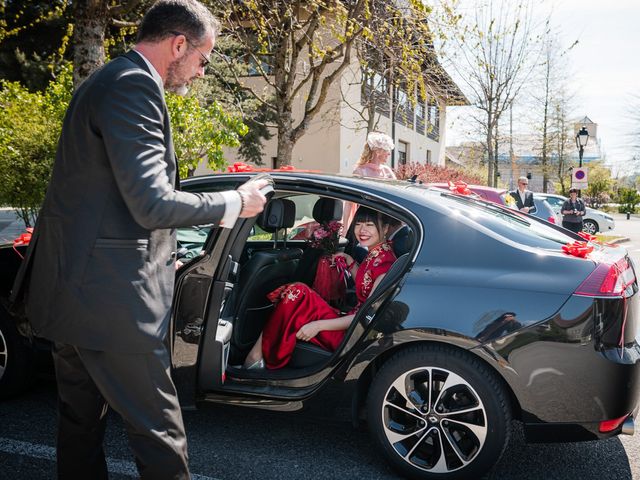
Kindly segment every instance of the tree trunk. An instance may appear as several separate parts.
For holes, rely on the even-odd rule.
[[[494,176],[493,141],[493,133],[492,118],[489,112],[488,117],[486,139],[487,161],[488,172],[487,183],[488,186],[492,186],[493,176]]]
[[[106,58],[104,45],[106,29],[109,23],[108,10],[108,0],[78,0],[74,5],[74,17],[75,21],[74,34],[74,70],[73,75],[74,87],[76,88],[94,71],[105,63]]]
[[[490,186],[497,187],[498,183],[499,171],[498,165],[499,157],[499,135],[498,124],[496,123],[494,138],[494,169],[493,184]]]
[[[293,119],[292,118],[291,112],[286,109],[281,109],[277,122],[278,126],[277,157],[276,167],[287,166],[292,164],[292,152],[294,145],[294,143],[291,137]]]

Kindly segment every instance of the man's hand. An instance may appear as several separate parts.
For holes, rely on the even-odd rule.
[[[520,211],[525,213],[529,213],[530,208],[528,207],[524,207],[520,209]]]
[[[264,208],[266,201],[266,196],[259,190],[269,184],[268,180],[259,180],[257,181],[250,181],[238,187],[237,192],[241,195],[243,207],[240,213],[239,217],[244,218],[249,218],[258,215]]]

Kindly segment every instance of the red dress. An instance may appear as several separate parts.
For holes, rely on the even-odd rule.
[[[262,344],[262,350],[266,366],[270,369],[277,369],[286,366],[290,359],[296,344],[296,334],[302,326],[313,321],[337,318],[341,316],[340,312],[331,306],[317,293],[307,285],[298,281],[278,288],[269,294],[269,298],[278,302],[263,331]],[[384,242],[371,249],[367,256],[358,269],[355,280],[356,295],[359,303],[349,314],[355,313],[370,294],[376,279],[381,275],[387,272],[396,258],[389,243]],[[335,351],[344,338],[345,331],[322,331],[309,342],[331,351]]]

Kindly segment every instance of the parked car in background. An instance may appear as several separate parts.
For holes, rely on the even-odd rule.
[[[536,210],[531,214],[546,221],[554,224],[561,225],[561,217],[559,218],[551,205],[543,198],[537,197],[534,193],[534,203]]]
[[[583,219],[583,231],[590,234],[594,234],[600,232],[606,232],[615,229],[615,222],[612,216],[604,212],[586,206],[586,213]],[[567,199],[567,198],[561,195],[548,193],[535,193],[535,196],[543,198],[549,202],[554,210],[562,217],[561,210],[562,206]]]
[[[482,185],[467,184],[467,188],[484,200],[502,205],[506,204],[505,198],[508,193],[508,190],[501,188],[495,188]],[[447,183],[439,182],[427,184],[430,187],[435,187],[440,189],[449,190],[449,186]]]
[[[472,195],[461,195],[408,182],[290,172],[273,173],[275,192],[260,217],[238,220],[231,230],[210,226],[180,230],[181,246],[191,253],[177,272],[168,343],[171,359],[171,372],[184,408],[208,402],[289,412],[307,407],[340,420],[342,412],[350,412],[355,423],[366,422],[379,451],[403,476],[425,480],[479,479],[498,461],[511,434],[512,418],[521,421],[528,441],[562,441],[595,440],[633,432],[640,391],[640,329],[638,284],[627,251],[622,247],[580,242],[584,239],[563,228]],[[373,208],[406,224],[411,231],[410,251],[400,256],[368,298],[361,304],[335,352],[309,342],[297,341],[291,361],[283,368],[250,370],[238,367],[258,338],[274,306],[267,294],[285,283],[305,280],[318,264],[304,233],[312,219],[320,224],[341,219],[344,201]],[[26,246],[9,244],[0,247],[0,397],[18,393],[34,375],[34,353],[48,354],[48,343],[33,336],[21,305],[9,310],[8,298]],[[186,178],[180,185],[191,193],[235,189],[252,175],[245,173]],[[331,439],[318,439],[319,445],[331,445]],[[287,230],[300,227],[288,240]]]
[[[503,188],[496,188],[480,185],[467,185],[467,188],[476,195],[485,200],[502,205],[514,207],[516,206],[509,205],[507,201],[507,196],[510,192]],[[534,202],[536,210],[530,214],[551,223],[561,225],[561,218],[555,212],[552,206],[546,202],[544,198],[536,198],[534,193]],[[444,189],[449,189],[448,184],[442,183],[430,183],[429,186]]]

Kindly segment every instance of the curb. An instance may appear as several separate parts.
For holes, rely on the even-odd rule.
[[[626,237],[622,237],[620,238],[614,239],[608,242],[605,243],[607,243],[616,245],[617,244],[628,242],[630,241],[630,238]]]

